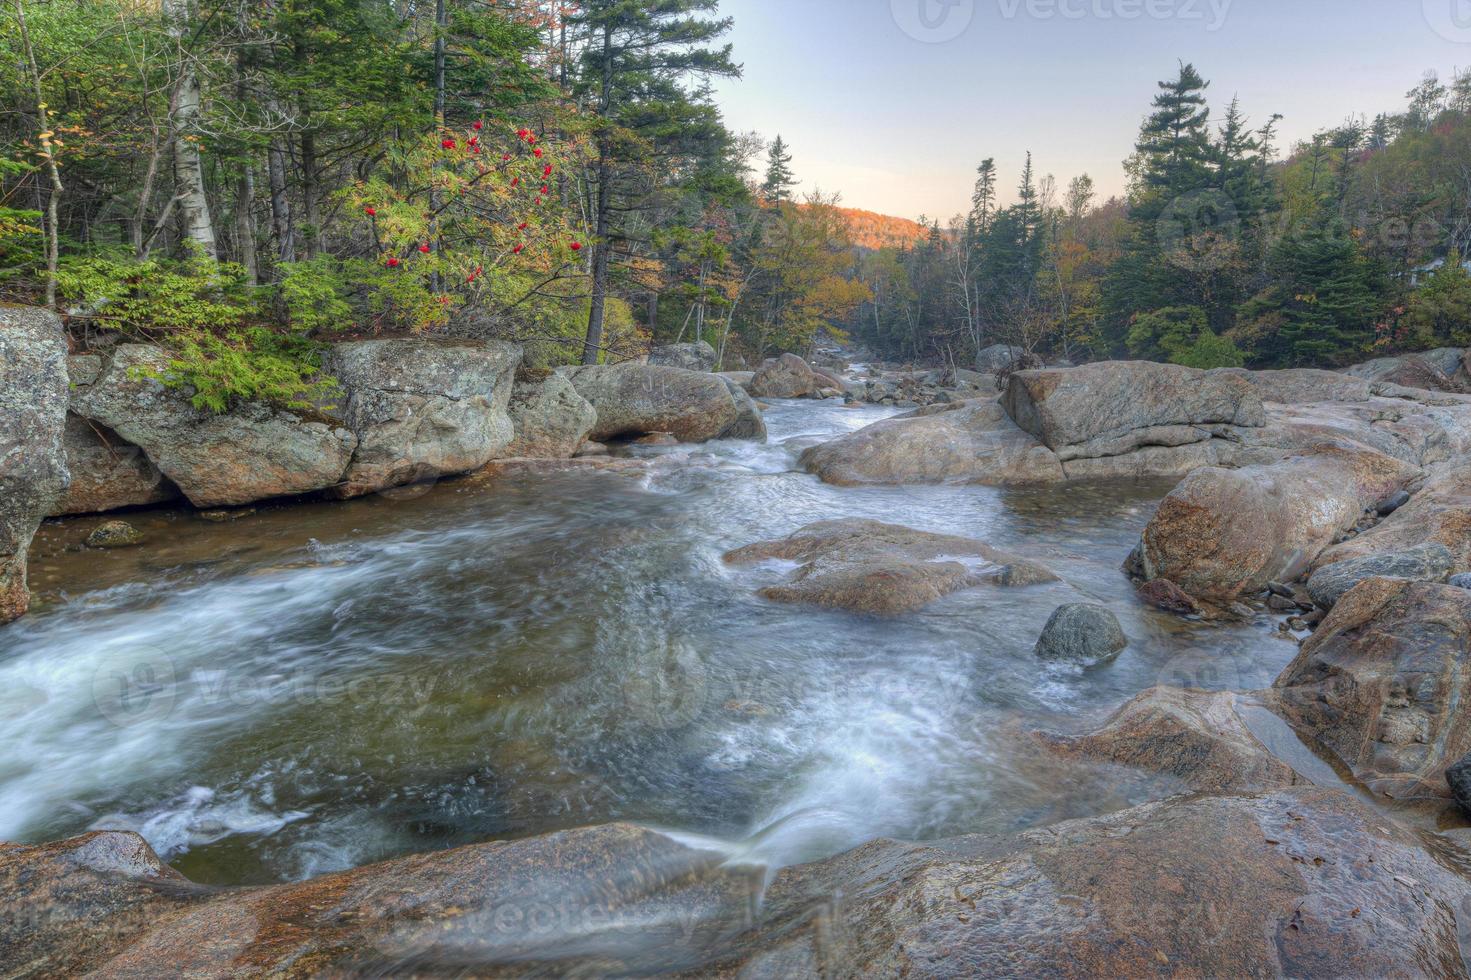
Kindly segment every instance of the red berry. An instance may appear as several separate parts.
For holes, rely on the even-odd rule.
[[[442,141],[442,147],[445,149],[452,149],[457,145],[453,139],[446,139]]]
[[[428,254],[431,250],[430,245],[426,244],[421,244],[419,247],[419,252]]]
[[[483,127],[483,122],[477,120],[472,124],[472,128],[477,131],[481,130]]]
[[[390,257],[386,262],[387,267],[391,268],[395,268],[399,266],[399,259],[395,257]]]
[[[518,230],[525,231],[528,227],[528,223],[524,222],[518,226]]]
[[[575,251],[580,251],[582,247],[581,243],[577,242],[572,242],[570,245],[571,250]]]
[[[377,213],[376,209],[370,206],[365,208],[365,214],[370,217],[375,217]]]
[[[553,166],[549,164],[544,168],[543,175],[545,177],[549,177],[553,172]]]
[[[523,242],[522,244],[517,244],[513,249],[513,254],[518,254],[522,252],[525,246]]]
[[[543,150],[538,147],[533,151],[535,157],[539,158],[543,156]]]

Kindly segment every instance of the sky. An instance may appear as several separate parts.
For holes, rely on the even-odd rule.
[[[1089,173],[1103,198],[1124,190],[1122,166],[1160,80],[1177,74],[1179,60],[1192,62],[1207,80],[1214,119],[1235,95],[1254,126],[1281,112],[1281,147],[1355,115],[1402,110],[1405,93],[1433,68],[1447,80],[1456,68],[1471,66],[1471,0],[721,0],[721,12],[735,19],[730,37],[744,77],[719,82],[715,89],[729,127],[787,140],[803,191],[841,192],[844,205],[910,218],[926,215],[943,219],[968,210],[976,164],[994,156],[1005,189],[1014,187],[1029,149],[1039,174],[1053,174],[1062,187],[1076,174]]]

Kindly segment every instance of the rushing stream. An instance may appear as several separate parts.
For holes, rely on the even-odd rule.
[[[1155,683],[1249,689],[1267,685],[1296,651],[1266,621],[1226,627],[1187,623],[1141,607],[1119,567],[1167,486],[1134,485],[1017,492],[972,487],[835,489],[795,470],[800,448],[891,414],[889,410],[792,401],[769,410],[770,442],[638,449],[660,460],[643,472],[580,472],[444,483],[431,489],[353,501],[269,507],[238,521],[214,525],[178,509],[127,515],[149,538],[143,547],[102,553],[78,545],[98,518],[46,525],[31,553],[37,611],[0,632],[0,840],[43,841],[97,827],[136,829],[185,874],[203,882],[236,883],[295,879],[409,852],[625,819],[713,838],[771,865],[816,859],[880,835],[913,839],[1010,830],[1120,808],[1158,793],[1121,773],[1065,768],[1020,748],[1022,726],[1076,729]],[[726,568],[724,550],[846,515],[977,537],[1051,565],[1067,584],[964,592],[892,622],[770,603],[754,595],[790,567]],[[1041,665],[1031,649],[1050,611],[1065,601],[1102,601],[1118,613],[1132,645],[1114,664],[1087,672]]]

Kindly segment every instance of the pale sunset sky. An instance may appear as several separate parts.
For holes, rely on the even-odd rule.
[[[1029,149],[1039,174],[1054,174],[1061,186],[1082,171],[1092,175],[1103,198],[1124,189],[1122,167],[1159,80],[1176,74],[1178,60],[1191,61],[1210,83],[1213,119],[1236,94],[1254,125],[1281,112],[1281,148],[1352,115],[1402,110],[1405,93],[1433,68],[1447,81],[1455,68],[1471,66],[1471,0],[771,0],[722,0],[721,12],[736,19],[730,37],[745,77],[717,84],[718,99],[731,128],[788,140],[803,190],[841,191],[844,204],[909,218],[923,214],[944,219],[967,209],[977,162],[993,155],[1009,195]]]

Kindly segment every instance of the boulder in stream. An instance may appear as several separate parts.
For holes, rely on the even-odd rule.
[[[651,350],[648,359],[650,365],[674,367],[694,371],[709,372],[714,369],[717,358],[717,351],[707,342],[702,340],[697,342],[676,344],[657,347]]]
[[[1127,647],[1128,641],[1115,615],[1103,605],[1085,603],[1063,605],[1053,612],[1036,644],[1035,653],[1040,659],[1065,662],[1085,667],[1094,667],[1112,661]]]
[[[514,432],[514,439],[496,455],[503,458],[570,458],[578,453],[597,424],[597,412],[590,402],[583,398],[563,375],[554,373],[540,380],[516,381],[508,406],[508,411]]]
[[[773,601],[805,604],[889,617],[914,611],[943,596],[987,583],[1014,587],[1057,581],[1055,574],[1038,563],[1000,551],[972,538],[933,533],[870,520],[848,519],[821,522],[807,526],[785,538],[756,543],[727,553],[723,560],[735,566],[776,559],[801,563],[787,583],[762,589],[760,595]]]
[[[340,423],[325,417],[311,417],[260,403],[243,403],[218,414],[192,407],[187,390],[168,388],[155,378],[168,371],[171,358],[162,348],[148,345],[127,344],[119,346],[95,383],[72,393],[72,411],[113,431],[124,440],[141,448],[151,462],[197,507],[237,506],[272,497],[302,494],[334,486],[342,478],[358,445],[357,437]]]
[[[1471,693],[1471,593],[1448,585],[1376,577],[1360,583],[1340,599],[1273,686],[1280,712],[1296,727],[1305,730],[1374,791],[1399,799],[1442,798],[1447,794],[1445,769],[1471,752],[1471,712],[1464,710]]]
[[[1428,582],[1444,582],[1454,567],[1454,560],[1449,550],[1439,543],[1431,542],[1403,551],[1369,555],[1320,566],[1307,581],[1307,592],[1317,606],[1330,610],[1349,591],[1360,582],[1370,578],[1387,577]]]
[[[737,433],[754,431],[753,413],[760,415],[747,398],[738,403],[734,392],[740,388],[724,378],[707,372],[695,372],[673,367],[626,363],[560,369],[582,397],[592,404],[597,413],[597,424],[588,437],[599,442],[622,438],[633,438],[655,432],[670,432],[682,442],[703,442],[719,438],[738,438]]]
[[[1143,579],[1167,578],[1196,598],[1220,601],[1263,591],[1270,581],[1296,581],[1338,537],[1355,525],[1367,508],[1420,475],[1417,467],[1361,446],[1324,445],[1277,463],[1235,469],[1209,468],[1195,470],[1163,500],[1145,530],[1134,560],[1136,573]]]
[[[777,357],[768,359],[759,366],[748,386],[751,394],[758,398],[798,398],[815,397],[822,389],[835,387],[841,390],[841,382],[815,370],[797,354],[785,353]]]
[[[513,378],[522,354],[520,346],[500,341],[423,338],[354,341],[334,345],[323,359],[324,370],[336,377],[342,389],[341,415],[358,440],[351,463],[334,491],[337,496],[350,497],[472,471],[492,460],[512,442],[515,433],[507,409],[512,394]]]

